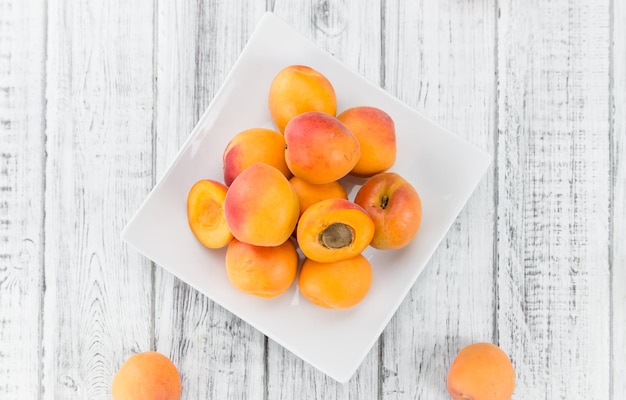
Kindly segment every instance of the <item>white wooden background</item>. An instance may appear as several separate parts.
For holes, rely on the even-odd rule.
[[[626,0],[115,0],[0,0],[0,399],[109,399],[111,378],[124,359],[134,352],[156,349],[172,358],[183,374],[183,399],[446,399],[445,378],[449,364],[461,347],[475,341],[493,341],[511,355],[519,381],[514,399],[623,399],[626,395],[626,59]],[[118,234],[164,171],[222,83],[264,11],[273,11],[315,42],[373,82],[493,155],[493,164],[405,301],[350,382],[341,386],[121,243]]]

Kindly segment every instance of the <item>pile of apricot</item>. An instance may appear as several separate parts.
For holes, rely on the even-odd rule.
[[[268,98],[269,111],[277,129],[251,127],[234,135],[224,150],[222,161],[223,181],[205,179],[195,183],[188,193],[187,209],[189,225],[196,238],[209,249],[226,247],[225,266],[229,281],[242,292],[261,297],[275,297],[287,291],[296,279],[301,294],[315,304],[327,308],[347,308],[356,305],[368,294],[372,281],[372,265],[361,253],[369,246],[382,250],[400,249],[410,243],[419,231],[422,212],[421,200],[415,188],[397,173],[388,171],[396,161],[396,135],[394,122],[390,115],[376,107],[358,105],[337,114],[337,99],[333,85],[322,73],[308,66],[290,65],[278,72],[271,83]],[[348,175],[362,178],[364,182],[353,200],[349,200],[341,179]],[[300,264],[298,248],[306,258]]]

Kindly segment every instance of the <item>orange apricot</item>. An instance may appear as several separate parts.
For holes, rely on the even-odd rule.
[[[351,258],[362,252],[369,244],[373,236],[375,228],[372,220],[366,212],[358,205],[345,199],[327,199],[314,204],[305,211],[300,218],[297,227],[297,238],[300,248],[306,257],[319,262],[333,262]]]
[[[359,254],[354,257],[336,262],[322,263],[309,259],[305,259],[298,277],[298,287],[303,296],[313,303],[324,308],[343,309],[354,306],[363,300],[369,291],[373,277],[371,263],[363,256]]]
[[[119,369],[115,375],[112,381],[111,391],[113,400],[134,400],[138,399],[147,400],[179,400],[182,392],[180,375],[176,367],[169,358],[157,352],[151,351],[131,355]]]
[[[320,72],[308,66],[298,65],[290,65],[278,72],[271,84],[268,99],[269,110],[273,120],[280,131],[283,132],[288,122],[294,117],[308,111],[319,111],[335,116],[337,107],[335,91],[329,80]]]
[[[301,178],[294,176],[289,181],[298,196],[300,208],[300,216],[310,206],[322,200],[337,198],[348,199],[348,195],[342,185],[337,181],[331,182],[324,184],[311,184]]]
[[[240,291],[260,297],[269,298],[276,297],[288,290],[295,279],[298,265],[298,254],[292,241],[288,240],[279,246],[271,247],[251,245],[234,239],[227,248],[225,265],[228,277],[231,283]]]
[[[357,138],[360,144],[361,154],[358,161],[350,173],[355,176],[368,177],[386,170],[392,167],[395,162],[396,156],[396,142],[395,125],[393,120],[387,113],[377,107],[360,106],[348,109],[339,114],[337,118],[347,126]]]
[[[287,179],[293,175],[287,166],[284,156],[285,142],[284,136],[280,133],[271,129],[259,128],[251,128],[238,133],[231,140],[224,151],[223,158],[223,166],[224,182],[228,187],[236,177],[245,169],[256,162],[262,162],[275,167],[284,174]]]
[[[213,180],[199,180],[193,185],[188,194],[187,203],[187,213],[189,226],[195,237],[205,246],[209,248],[220,248],[226,246],[233,237],[226,223],[224,208],[224,203],[228,188],[221,183]]]
[[[279,170],[269,165],[258,162],[243,170],[229,187],[224,203],[224,209],[226,222],[234,237],[240,241],[259,246],[277,246],[283,243],[291,236],[299,217],[299,201],[295,191],[289,182]]]
[[[347,175],[358,161],[360,156],[360,146],[358,140],[350,130],[334,116],[318,112],[307,112],[294,117],[287,125],[284,132],[286,142],[285,159],[289,168],[293,174],[310,183],[317,184],[322,184],[335,181]]]
[[[511,361],[505,352],[496,345],[489,343],[475,343],[465,347],[458,353],[449,370],[447,381],[447,389],[454,400],[468,399],[473,400],[509,400],[513,393],[515,385],[515,373]]]
[[[361,187],[355,197],[354,202],[362,207],[371,217],[375,225],[375,232],[370,245],[380,250],[399,249],[409,244],[413,240],[420,228],[422,215],[422,206],[420,197],[414,187],[400,175],[394,172],[384,172],[375,175],[367,180]]]

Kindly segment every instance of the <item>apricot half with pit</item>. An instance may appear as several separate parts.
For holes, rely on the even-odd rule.
[[[300,248],[306,257],[319,262],[335,262],[354,257],[362,252],[369,244],[374,234],[375,227],[374,223],[367,213],[358,205],[345,199],[327,199],[314,204],[303,213],[299,220],[297,228],[297,238]]]
[[[238,290],[255,296],[267,298],[277,297],[289,289],[296,277],[298,262],[298,256],[295,246],[290,239],[278,246],[256,246],[233,239],[227,248],[225,262],[227,274],[230,281]]]
[[[223,166],[224,182],[228,187],[233,181],[244,169],[257,162],[263,162],[276,168],[280,171],[289,179],[292,175],[286,164],[284,156],[285,140],[282,134],[274,130],[263,128],[252,128],[240,132],[234,136],[228,144],[223,155]]]
[[[229,243],[233,236],[226,222],[224,208],[224,203],[228,188],[222,183],[212,180],[205,179],[197,181],[188,192],[187,209],[188,222],[191,230],[200,243],[209,248],[220,248],[225,246]]]
[[[363,255],[359,254],[354,257],[331,263],[321,263],[307,258],[303,263],[298,279],[299,290],[302,295],[313,303],[323,308],[344,309],[354,306],[363,300],[369,291],[373,278],[372,268],[368,260]]]
[[[310,183],[317,184],[322,184],[336,181],[349,173],[360,159],[360,145],[355,135],[341,122],[333,116],[318,112],[307,112],[294,118],[287,124],[284,133],[286,143],[285,156],[287,164],[293,175],[297,176]]]
[[[224,203],[224,211],[227,224],[234,237],[240,241],[259,246],[277,246],[285,242],[291,235],[295,228],[299,215],[299,202],[296,192],[282,173],[274,167],[263,163],[255,163],[241,172],[229,188]]]

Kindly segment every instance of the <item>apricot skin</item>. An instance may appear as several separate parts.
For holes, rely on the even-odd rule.
[[[515,373],[511,362],[507,354],[494,344],[488,343],[474,343],[463,348],[453,362],[448,372],[447,389],[454,400],[470,399],[475,400],[509,400],[513,393],[515,385]]]
[[[306,257],[319,262],[334,262],[354,257],[362,252],[369,244],[374,233],[374,223],[366,212],[359,206],[354,203],[344,199],[326,199],[311,206],[301,215],[297,228],[297,238],[300,248]],[[339,233],[349,230],[352,235],[352,241],[348,244],[333,248],[329,248],[327,244],[333,241],[330,239],[326,241],[322,240],[322,234],[332,226],[340,226]]]
[[[348,195],[342,185],[336,181],[324,184],[311,184],[298,177],[291,177],[290,183],[296,192],[298,196],[300,207],[300,216],[308,208],[312,205],[320,201],[328,199],[337,198],[348,199]]]
[[[151,400],[179,400],[182,392],[180,375],[174,364],[165,356],[157,352],[151,351],[132,355],[128,358],[116,373],[112,381],[111,390],[113,400],[134,400],[138,399]]]
[[[385,112],[379,108],[363,106],[348,109],[339,114],[337,118],[347,126],[357,138],[359,142],[361,151],[361,155],[358,161],[350,173],[355,176],[368,177],[389,169],[394,165],[396,158],[396,142],[395,125],[393,119]]]
[[[356,137],[346,126],[333,116],[318,112],[307,112],[292,119],[288,124],[284,132],[286,143],[285,157],[287,164],[293,175],[313,184],[322,184],[336,181],[349,173],[360,158],[360,146]]]
[[[373,275],[370,263],[363,255],[359,254],[355,257],[332,263],[321,263],[307,258],[303,264],[298,279],[299,289],[303,296],[313,303],[324,308],[343,309],[355,306],[365,298],[371,286]]]
[[[239,291],[264,298],[271,298],[276,297],[288,290],[296,277],[298,262],[298,255],[295,247],[291,240],[274,247],[254,246],[234,239],[229,245],[226,254],[226,269],[229,280]]]
[[[233,181],[244,169],[257,162],[262,162],[275,167],[283,173],[288,180],[292,176],[291,172],[288,168],[284,158],[285,141],[284,136],[280,133],[270,129],[260,128],[251,128],[238,133],[234,136],[225,149],[223,156],[224,178],[224,182],[228,187]]]
[[[233,236],[226,223],[224,209],[224,203],[228,188],[221,183],[213,180],[200,180],[193,185],[189,192],[187,202],[187,213],[189,226],[196,238],[207,248],[220,248],[226,246],[232,240]]]
[[[269,92],[268,103],[271,116],[279,130],[283,133],[288,122],[296,116],[309,111],[318,111],[335,116],[337,108],[335,91],[329,80],[320,72],[308,66],[298,65],[290,65],[279,71],[272,81]]]
[[[283,174],[275,168],[263,163],[256,163],[243,171],[233,182],[229,188],[224,203],[225,218],[230,230],[235,238],[244,242],[259,246],[277,246],[285,242],[290,236],[295,228],[299,215],[299,201],[296,193]]]
[[[420,197],[414,187],[396,172],[384,172],[375,175],[367,180],[358,191],[355,197],[354,202],[362,207],[370,216],[374,222],[376,228],[371,243],[372,247],[382,250],[398,249],[407,245],[413,240],[420,228],[422,215],[422,205]]]

